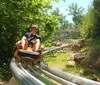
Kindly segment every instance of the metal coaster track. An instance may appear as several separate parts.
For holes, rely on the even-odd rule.
[[[46,66],[48,65],[40,64],[40,66],[35,66],[34,68],[29,65],[28,64],[28,68],[26,69],[24,69],[20,63],[16,63],[14,57],[11,61],[10,66],[12,72],[14,76],[14,79],[15,77],[18,81],[18,85],[57,85],[61,84],[59,85],[100,85],[100,83],[95,81],[91,80],[85,78],[70,74],[66,72],[63,72],[59,70],[55,69],[51,67]],[[66,47],[68,46],[60,46],[62,47],[52,48],[47,50],[43,52],[43,56],[44,55],[49,52],[53,52]],[[55,81],[59,82],[59,84],[55,83],[56,82],[50,81],[52,80],[45,78],[47,77],[41,76],[41,74],[43,74],[47,76]]]

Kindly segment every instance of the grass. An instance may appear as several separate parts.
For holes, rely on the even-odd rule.
[[[95,38],[97,39],[93,39],[87,40],[87,47],[89,48],[96,47],[100,47],[100,38]]]
[[[56,53],[56,57],[50,57],[49,62],[48,60],[48,65],[58,69],[62,70],[66,67],[66,63],[68,54],[66,53]]]
[[[56,53],[56,57],[51,57],[48,62],[48,65],[51,67],[53,67],[60,70],[70,73],[79,75],[79,71],[83,69],[80,65],[77,65],[73,67],[68,67],[67,64],[67,58],[69,57],[70,53],[71,52],[67,53]]]
[[[87,72],[85,72],[85,70],[81,65],[77,64],[76,65],[76,66],[71,67],[67,66],[67,59],[69,56],[71,52],[67,52],[69,53],[56,53],[56,57],[50,57],[48,62],[48,66],[61,70],[65,72],[66,72],[80,76],[90,79],[100,78],[100,75],[99,74],[95,74]]]
[[[88,39],[86,42],[86,46],[81,49],[80,52],[90,49],[96,47],[94,48],[99,47],[100,47],[100,38],[95,38],[97,39]]]
[[[73,67],[69,66],[71,67],[67,66],[67,58],[70,56],[71,52],[66,52],[68,53],[55,53],[56,57],[50,57],[48,63],[48,64],[50,67],[54,67],[55,68],[63,71],[66,72],[77,75],[90,79],[94,80],[98,79],[99,82],[100,80],[100,74],[96,74],[88,72],[87,71],[87,70],[80,65],[78,64],[75,65],[77,66],[71,66]],[[91,39],[86,41],[86,46],[81,49],[80,52],[87,52],[86,58],[88,55],[89,57],[91,53],[91,56],[95,56],[95,57],[100,55],[100,38],[95,38],[97,39]]]

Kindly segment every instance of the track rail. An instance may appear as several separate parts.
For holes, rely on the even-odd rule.
[[[55,69],[51,67],[46,66],[42,64],[41,63],[41,67],[42,69],[47,71],[61,78],[71,82],[78,85],[100,85],[100,83],[92,80],[88,79],[78,76],[70,74],[66,72],[63,72],[59,70]],[[68,85],[70,85],[69,83]]]
[[[11,69],[13,73],[13,74],[17,80],[18,80],[21,85],[45,85],[45,84],[33,76],[29,73],[24,70],[25,69],[21,67],[23,66],[19,65],[21,64],[17,65],[16,66],[15,59],[13,58],[10,65]]]
[[[67,73],[61,71],[53,68],[51,67],[45,66],[47,65],[42,64],[39,66],[34,67],[34,68],[28,65],[28,68],[26,69],[24,69],[20,63],[15,63],[15,59],[14,58],[11,60],[10,67],[14,76],[18,81],[18,84],[21,85],[60,85],[58,84],[63,85],[100,85],[100,83],[95,81],[94,81],[81,77]],[[49,52],[53,52],[57,50],[62,49],[68,46],[62,46],[60,47],[49,49],[43,52],[43,56],[44,55]],[[41,74],[43,74],[47,76],[55,81],[59,82],[59,84],[56,83],[51,81],[52,80],[45,78],[47,77],[41,76]]]

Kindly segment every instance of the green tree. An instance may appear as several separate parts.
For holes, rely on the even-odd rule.
[[[81,35],[82,37],[88,39],[86,38],[91,38],[92,34],[93,34],[94,24],[94,10],[91,6],[88,11],[84,16],[82,20],[82,26],[81,24],[80,29]]]
[[[92,36],[93,38],[100,37],[100,0],[94,0],[93,4],[94,8],[94,27]]]
[[[72,15],[73,17],[73,21],[75,25],[76,29],[78,29],[78,25],[82,24],[82,17],[84,9],[85,8],[79,7],[78,6],[76,3],[71,3],[73,4],[69,5],[69,9],[66,10],[69,11],[69,15]]]
[[[68,20],[66,20],[66,16],[60,13],[60,12],[59,8],[56,8],[52,13],[53,15],[58,16],[59,28],[60,29],[67,29],[68,28],[68,24],[69,24]]]
[[[22,0],[1,0],[0,3],[0,48],[1,46],[0,53],[0,63],[1,67],[5,68],[4,67],[4,63],[6,66],[10,61],[13,56],[15,49],[15,42],[20,39],[24,35],[26,31],[30,29],[28,28],[30,24],[37,24],[39,27],[40,31],[42,31],[41,34],[42,35],[44,40],[47,40],[47,37],[51,36],[53,31],[55,30],[58,23],[58,21],[56,17],[57,16],[49,15],[51,14],[47,14],[46,15],[45,10],[49,9],[48,10],[52,8],[51,3],[52,0]],[[45,33],[42,32],[45,31]],[[43,28],[45,29],[42,29]]]
[[[100,9],[99,11],[100,7],[100,1],[98,0],[94,0],[93,5],[93,7],[91,7],[86,15],[84,16],[81,29],[82,36],[84,36],[86,38],[95,38],[100,37],[100,23],[99,25],[100,21]]]

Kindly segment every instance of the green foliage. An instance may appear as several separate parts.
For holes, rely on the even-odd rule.
[[[52,45],[52,44],[51,40],[48,40],[44,42],[44,47],[51,47]]]
[[[100,38],[96,38],[94,39],[88,39],[84,42],[86,42],[86,46],[81,49],[81,52],[89,51],[90,50],[90,52],[88,54],[89,57],[90,55],[91,54],[96,55],[94,54],[93,53],[92,51],[98,51],[96,50],[94,49],[98,49],[100,48]],[[100,52],[99,52],[96,53],[99,54]],[[93,50],[91,50],[91,49],[92,49]],[[98,50],[99,51],[100,51],[100,50]]]
[[[57,40],[62,41],[66,41],[68,39],[76,39],[80,38],[80,31],[75,29],[61,29],[57,30],[54,34],[53,39],[55,41],[59,41]]]
[[[98,0],[94,0],[94,2],[93,7],[90,8],[88,12],[84,17],[82,22],[81,31],[83,37],[86,38],[95,38],[100,37],[100,9],[99,11],[100,7],[100,1]]]
[[[94,13],[92,12],[94,12],[93,8],[90,8],[87,14],[85,15],[84,16],[82,20],[82,24],[80,28],[81,36],[85,38],[90,38],[91,35],[92,37],[93,30],[94,26],[93,28],[94,18]]]
[[[37,24],[40,28],[40,30],[42,30],[46,32],[45,34],[47,35],[41,34],[46,37],[47,37],[52,35],[53,34],[49,32],[53,32],[56,28],[57,23],[58,25],[57,21],[56,16],[53,16],[45,13],[46,8],[47,9],[51,9],[51,3],[50,5],[51,0],[48,1],[44,0],[40,1],[42,0],[23,0],[19,1],[15,0],[16,1],[8,0],[2,0],[0,3],[0,29],[1,31],[0,36],[1,34],[0,41],[0,45],[2,48],[0,50],[1,56],[2,54],[2,59],[0,59],[1,61],[4,57],[8,56],[6,57],[11,57],[13,53],[12,51],[14,46],[15,42],[21,38],[25,33],[28,29],[28,27],[31,23],[33,24]],[[41,28],[46,28],[44,29]]]
[[[90,46],[94,48],[95,47],[100,47],[100,38],[94,38],[96,39],[92,39],[88,40],[88,46]]]
[[[69,4],[69,8],[68,12],[69,10],[69,15],[72,15],[73,17],[73,21],[75,25],[76,29],[78,29],[78,25],[82,24],[82,19],[84,8],[80,7],[78,7],[78,5],[74,3],[73,2],[70,6]]]
[[[69,21],[65,18],[68,17],[64,15],[60,13],[60,12],[59,8],[57,8],[51,13],[56,16],[57,16],[59,25],[59,29],[74,29],[74,27],[75,29],[74,24],[67,22]]]
[[[5,69],[4,66],[4,62],[8,67],[8,64],[13,56],[15,49],[15,45],[16,41],[20,40],[23,35],[30,29],[28,28],[30,24],[35,24],[39,26],[39,30],[43,32],[40,32],[41,36],[43,36],[43,40],[47,40],[50,39],[53,33],[51,33],[57,29],[58,19],[55,15],[48,14],[47,15],[46,10],[48,10],[52,9],[51,2],[53,0],[13,0],[15,1],[11,0],[1,0],[0,3],[0,37],[1,35],[0,40],[0,48],[1,46],[0,53],[0,65],[1,65],[0,67]]]
[[[65,16],[62,15],[64,14],[60,14],[60,12],[59,8],[57,8],[51,13],[56,16],[57,16],[59,24],[59,28],[62,28],[65,17]]]
[[[93,38],[100,37],[100,0],[94,0],[94,5],[93,3],[94,9],[94,19],[95,23],[94,21],[94,27],[92,36]]]

